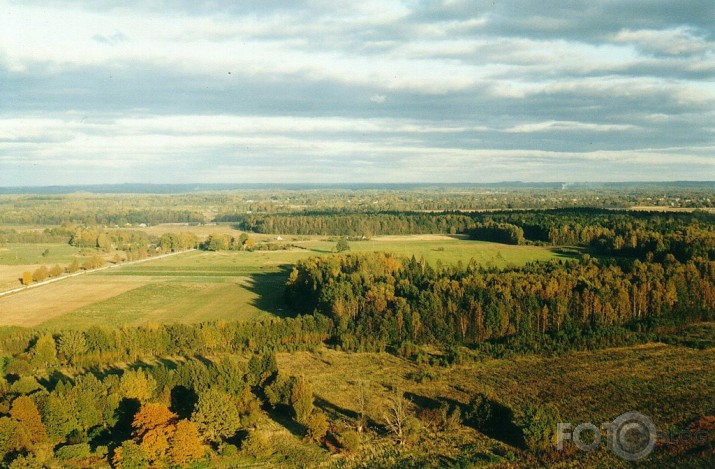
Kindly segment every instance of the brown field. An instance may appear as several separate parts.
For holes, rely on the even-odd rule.
[[[20,279],[24,271],[33,271],[39,267],[39,265],[0,265],[0,291],[5,291],[20,287],[21,286]]]
[[[715,208],[698,208],[678,207],[656,206],[635,206],[630,208],[630,210],[637,211],[665,212],[680,212],[689,213],[693,212],[697,210],[711,213],[715,213]]]
[[[235,229],[231,224],[201,225],[191,225],[178,223],[176,224],[169,223],[165,224],[161,224],[145,227],[136,227],[126,228],[129,230],[138,230],[143,231],[152,236],[160,236],[166,233],[175,232],[175,233],[184,232],[192,233],[198,236],[199,240],[203,240],[212,234],[228,234],[237,237],[241,232]]]
[[[35,326],[64,315],[79,308],[110,298],[139,287],[145,283],[145,279],[133,277],[108,277],[89,275],[83,275],[78,277],[16,293],[0,299],[0,325],[15,325],[29,327]]]

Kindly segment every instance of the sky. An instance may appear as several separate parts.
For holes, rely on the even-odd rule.
[[[534,1],[252,0],[0,1],[0,186],[25,186],[118,183],[284,183],[427,182],[715,180],[715,2],[711,0],[546,0]]]

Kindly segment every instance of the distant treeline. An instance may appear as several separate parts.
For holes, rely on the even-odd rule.
[[[715,216],[704,212],[686,213],[627,212],[588,208],[566,209],[477,213],[435,213],[389,212],[369,214],[311,213],[296,215],[249,215],[226,217],[226,221],[234,221],[241,230],[265,233],[367,237],[378,235],[440,234],[469,234],[472,238],[509,244],[540,243],[580,246],[592,249],[598,254],[604,254],[645,258],[650,254],[660,261],[669,253],[682,262],[699,256],[715,260]]]
[[[48,228],[41,231],[33,230],[27,230],[19,231],[15,229],[0,229],[0,245],[7,243],[59,243],[68,242],[71,235],[71,233],[59,226],[54,228]]]
[[[205,223],[211,221],[234,221],[247,214],[301,214],[312,211],[343,213],[363,213],[456,211],[572,208],[579,207],[624,208],[636,206],[652,206],[664,208],[713,208],[715,201],[712,197],[712,183],[703,183],[619,185],[614,184],[576,185],[538,184],[415,186],[411,185],[310,187],[296,186],[256,186],[230,191],[214,185],[215,192],[202,192],[198,185],[185,193],[172,193],[174,189],[152,191],[150,186],[145,193],[139,186],[123,186],[103,191],[97,186],[86,190],[106,193],[63,193],[62,188],[50,188],[42,194],[0,195],[0,225],[58,225],[65,223],[111,226],[170,223]],[[139,192],[126,195],[133,188]]]
[[[634,261],[619,265],[614,262],[600,262],[587,256],[580,261],[552,261],[503,270],[487,269],[473,264],[436,270],[421,260],[401,258],[382,253],[313,258],[298,262],[289,278],[286,299],[294,310],[300,313],[326,315],[335,322],[335,341],[347,349],[375,350],[408,342],[436,344],[475,344],[490,340],[516,336],[528,341],[537,341],[545,334],[574,334],[585,328],[599,328],[660,319],[685,322],[715,319],[715,270],[712,262],[701,257],[681,264],[671,255],[662,263]]]

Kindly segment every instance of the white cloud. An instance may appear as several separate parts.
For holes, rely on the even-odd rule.
[[[319,161],[344,160],[355,173],[339,177],[430,179],[546,178],[569,171],[597,179],[618,171],[644,170],[651,179],[667,174],[701,176],[713,156],[703,149],[713,142],[712,122],[715,115],[715,47],[698,19],[670,21],[664,12],[646,29],[619,26],[642,24],[629,0],[624,0],[623,17],[598,16],[609,8],[585,8],[583,17],[573,17],[574,6],[546,17],[534,15],[531,5],[515,11],[510,3],[448,1],[433,5],[420,2],[372,0],[361,2],[309,2],[303,5],[234,8],[232,4],[209,9],[187,4],[162,11],[161,3],[118,4],[105,11],[94,3],[50,2],[7,2],[0,12],[0,184],[35,181],[32,168],[42,166],[71,177],[66,168],[87,168],[100,176],[103,167],[131,175],[144,172],[174,179],[199,174],[212,181],[233,177],[224,168],[243,168],[242,176],[287,178],[315,176]],[[578,30],[590,18],[595,22],[588,32]],[[96,78],[114,74],[118,78],[105,84]],[[617,25],[600,32],[601,24]],[[382,168],[373,176],[368,168]]]
[[[614,36],[614,40],[618,42],[634,44],[640,49],[649,53],[663,54],[673,56],[685,56],[689,55],[702,54],[707,52],[712,53],[715,49],[715,43],[711,42],[696,34],[690,29],[681,27],[664,30],[659,30],[647,29],[637,30],[623,29]]]
[[[639,127],[628,124],[600,124],[566,121],[546,121],[519,125],[503,130],[509,133],[516,133],[553,132],[585,131],[598,132],[613,132],[631,130],[637,129]]]

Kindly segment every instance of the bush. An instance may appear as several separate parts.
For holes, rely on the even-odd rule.
[[[10,391],[16,394],[25,395],[31,394],[35,391],[43,389],[43,388],[34,377],[27,376],[23,376],[10,387]]]
[[[220,453],[221,457],[230,460],[235,460],[238,456],[239,452],[238,448],[234,445],[230,444],[225,444],[221,446]],[[245,440],[244,443],[245,446]]]
[[[91,456],[91,450],[89,444],[85,443],[78,444],[73,444],[60,447],[56,450],[55,454],[58,459],[65,460],[74,460],[83,459],[87,458]]]
[[[263,431],[255,430],[256,431],[251,431],[242,444],[241,449],[244,454],[256,458],[267,458],[273,454],[273,450],[268,437]]]
[[[32,455],[28,455],[24,456],[20,455],[15,459],[8,465],[8,469],[43,469],[43,465],[38,461],[36,457]]]
[[[106,446],[100,446],[102,445],[95,447],[94,455],[99,458],[104,458],[107,456],[108,452],[108,447]]]
[[[496,425],[498,425],[497,418],[497,403],[491,399],[486,395],[482,393],[478,393],[470,400],[465,416],[467,422],[471,424],[477,429],[483,432],[493,430]]]
[[[420,383],[432,381],[436,380],[440,377],[438,374],[428,369],[424,368],[420,368],[417,372],[408,372],[404,378]]]
[[[558,411],[554,408],[550,406],[527,405],[523,410],[519,421],[519,425],[527,448],[535,452],[543,452],[554,449],[556,442],[556,433],[557,425],[561,420]]]
[[[307,439],[318,443],[322,441],[328,430],[328,421],[326,416],[323,412],[315,411],[308,418],[306,424],[307,433],[306,435]]]
[[[354,430],[347,430],[335,436],[337,441],[344,450],[348,452],[355,452],[359,449],[361,441],[360,433]]]

